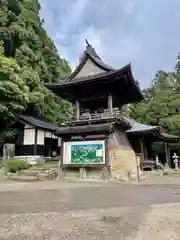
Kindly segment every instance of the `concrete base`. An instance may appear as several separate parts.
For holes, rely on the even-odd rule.
[[[59,178],[60,179],[64,178],[69,179],[97,179],[110,180],[112,179],[126,181],[132,180],[132,178],[131,174],[126,172],[122,170],[111,169],[111,167],[103,167],[99,168],[68,168],[60,169]]]
[[[100,174],[101,174],[101,178],[104,179],[111,179],[111,168],[107,167],[104,167]]]

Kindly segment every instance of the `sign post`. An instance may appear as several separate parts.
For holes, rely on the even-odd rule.
[[[63,153],[63,164],[70,165],[93,165],[98,165],[105,164],[105,141],[103,140],[99,140],[94,141],[79,141],[65,142],[65,145]]]
[[[140,157],[137,153],[136,157],[136,161],[137,173],[137,182],[140,182]]]

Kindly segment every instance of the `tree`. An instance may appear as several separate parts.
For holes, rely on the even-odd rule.
[[[15,115],[24,111],[27,106],[29,102],[29,92],[28,88],[24,85],[23,80],[20,76],[21,69],[20,68],[15,60],[11,58],[6,58],[3,54],[3,49],[1,44],[0,46],[0,135],[6,136],[5,135],[5,131],[13,122],[15,118]],[[9,135],[9,130],[8,133]]]
[[[0,116],[5,125],[1,125],[5,130],[13,120],[16,114],[22,112],[54,122],[62,121],[62,119],[66,119],[71,113],[72,109],[71,104],[64,101],[56,97],[54,94],[44,87],[44,83],[49,83],[56,82],[70,74],[71,69],[67,61],[59,56],[56,48],[52,40],[48,36],[43,26],[43,20],[41,20],[39,15],[40,5],[39,0],[0,0],[0,40],[2,40],[0,65],[1,69],[0,82],[1,82],[0,89],[1,93],[0,97],[1,109],[1,114]]]
[[[173,134],[180,135],[180,91],[179,93],[180,85],[180,76],[179,72],[170,72],[159,71],[155,76],[152,82],[152,87],[143,91],[144,96],[144,100],[137,104],[130,105],[129,108],[128,115],[138,121],[152,125],[156,125],[160,127],[163,131]]]

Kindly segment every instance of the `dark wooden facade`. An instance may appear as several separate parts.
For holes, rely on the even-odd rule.
[[[14,128],[16,129],[16,134],[13,139],[11,139],[7,140],[7,143],[11,143],[15,144],[15,156],[30,156],[35,155],[47,157],[52,157],[55,151],[58,157],[60,154],[60,149],[61,149],[59,144],[58,137],[54,135],[55,132],[57,128],[58,127],[50,123],[45,122],[39,119],[35,118],[31,116],[18,116],[16,122],[13,127]],[[3,145],[2,143],[1,150],[1,154],[3,154],[2,149],[3,149]]]

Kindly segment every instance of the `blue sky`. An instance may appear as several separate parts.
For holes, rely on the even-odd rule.
[[[180,0],[41,0],[41,16],[45,21],[45,27],[48,33],[55,43],[60,55],[68,60],[73,68],[78,64],[78,61],[84,49],[85,45],[84,39],[87,38],[94,47],[102,59],[110,65],[116,68],[119,68],[128,63],[131,62],[135,78],[139,81],[142,88],[149,87],[154,76],[158,70],[164,70],[169,71],[173,70],[176,63],[176,58],[180,50],[180,33],[179,29],[180,19]]]

